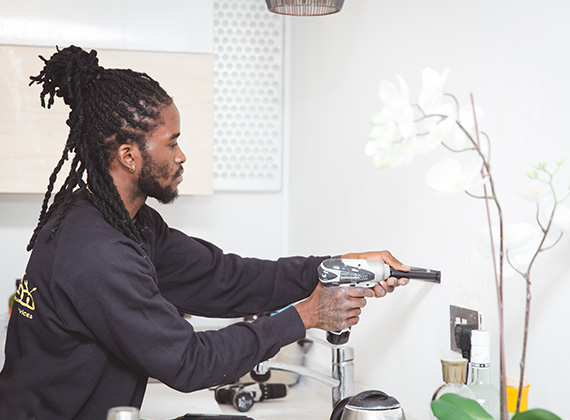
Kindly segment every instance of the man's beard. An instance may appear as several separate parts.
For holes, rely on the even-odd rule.
[[[149,154],[143,151],[143,164],[138,181],[138,185],[141,191],[146,195],[154,198],[162,204],[167,204],[173,202],[178,196],[178,190],[171,184],[167,186],[161,186],[158,180],[160,178],[169,179],[168,174],[169,176],[168,166],[158,166]],[[172,180],[176,179],[182,172],[182,167],[181,165]]]

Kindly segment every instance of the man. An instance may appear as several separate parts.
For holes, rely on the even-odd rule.
[[[126,70],[100,68],[95,51],[88,53],[74,46],[59,51],[45,62],[43,71],[31,81],[43,84],[41,99],[49,108],[58,95],[72,108],[67,122],[71,129],[62,157],[51,176],[38,223],[28,248],[33,250],[17,296],[8,331],[5,366],[0,375],[0,418],[21,419],[103,419],[110,406],[141,406],[148,377],[153,377],[183,393],[233,381],[248,372],[254,365],[275,355],[281,347],[303,338],[307,329],[341,330],[356,323],[368,296],[382,296],[394,289],[394,278],[371,290],[360,288],[323,288],[317,281],[316,268],[325,257],[294,257],[268,261],[226,254],[210,243],[169,228],[156,211],[144,204],[149,195],[166,204],[176,197],[186,159],[178,144],[180,122],[177,107],[163,89],[147,75]],[[251,323],[239,323],[217,331],[195,332],[178,312],[214,317],[235,317],[270,311],[288,307],[274,316]],[[380,259],[398,269],[408,269],[387,252],[348,254],[352,258]],[[53,187],[62,165],[74,153],[69,174],[50,204]]]

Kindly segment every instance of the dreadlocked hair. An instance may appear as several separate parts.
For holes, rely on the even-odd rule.
[[[172,103],[172,99],[157,82],[144,73],[140,73],[127,69],[106,69],[98,65],[97,51],[92,50],[88,53],[79,47],[71,46],[58,51],[48,60],[40,56],[45,65],[39,75],[30,77],[30,85],[36,83],[42,85],[40,96],[42,107],[52,108],[55,96],[61,97],[71,110],[66,124],[71,128],[61,157],[50,177],[42,205],[38,223],[27,247],[28,251],[32,249],[41,230],[53,214],[57,213],[55,222],[47,240],[53,239],[68,209],[74,190],[81,189],[96,208],[100,210],[107,222],[143,247],[148,234],[144,221],[131,219],[108,170],[112,153],[123,143],[136,143],[141,149],[145,148],[145,136],[160,123],[160,111]],[[70,171],[61,187],[50,202],[58,174],[68,159],[72,156]]]

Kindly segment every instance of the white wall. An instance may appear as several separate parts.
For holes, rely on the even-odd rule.
[[[570,159],[570,149],[565,121],[568,113],[570,58],[567,46],[570,30],[566,22],[570,6],[563,2],[436,0],[401,0],[396,2],[373,0],[347,0],[342,12],[333,16],[292,20],[290,104],[290,250],[296,253],[388,249],[407,264],[442,269],[443,275],[440,287],[415,282],[387,298],[368,304],[361,322],[353,331],[351,341],[356,348],[357,379],[367,388],[379,388],[398,397],[405,407],[427,419],[430,396],[442,381],[439,359],[455,355],[449,351],[449,304],[478,309],[483,315],[483,327],[493,332],[493,376],[498,383],[496,295],[489,262],[476,249],[475,237],[485,226],[484,203],[465,196],[439,196],[425,186],[424,174],[437,157],[448,156],[442,150],[416,159],[409,167],[377,171],[363,151],[370,128],[368,117],[381,108],[377,93],[379,81],[403,75],[416,99],[419,92],[421,70],[429,66],[439,71],[451,69],[446,90],[455,94],[465,104],[471,91],[487,113],[485,129],[492,137],[493,146],[492,164],[506,220],[533,222],[533,208],[518,196],[517,190],[527,182],[525,171],[539,160]],[[570,315],[565,296],[570,293],[569,244],[565,239],[556,249],[541,256],[533,271],[532,319],[527,364],[531,407],[547,407],[565,419],[570,413],[564,399],[569,371],[565,358],[570,340],[568,329],[561,325]],[[507,373],[517,374],[521,348],[522,308],[525,294],[521,278],[506,278]],[[568,163],[559,179],[567,186],[570,182]]]
[[[377,87],[380,80],[403,76],[417,95],[421,69],[430,66],[438,70],[450,67],[449,90],[465,100],[471,91],[487,112],[487,130],[494,140],[494,169],[507,216],[517,219],[533,216],[515,191],[525,180],[525,169],[539,159],[570,158],[565,122],[570,64],[566,42],[570,31],[564,20],[570,9],[564,2],[537,3],[528,1],[404,0],[393,2],[374,0],[350,0],[340,14],[321,18],[291,19],[290,78],[290,163],[283,191],[275,193],[220,193],[207,197],[181,197],[174,205],[158,207],[168,222],[190,234],[207,238],[228,251],[271,258],[284,254],[330,253],[387,248],[408,264],[438,268],[444,272],[442,286],[414,283],[383,300],[370,302],[360,323],[353,331],[351,342],[356,348],[357,380],[365,387],[382,389],[396,396],[410,410],[427,418],[429,398],[441,381],[440,358],[449,356],[448,304],[470,307],[482,311],[485,327],[491,329],[496,340],[495,299],[488,261],[477,253],[474,237],[485,224],[483,204],[464,196],[438,197],[422,183],[430,158],[420,158],[407,168],[379,171],[362,152],[369,129],[368,116],[378,110]],[[570,338],[564,323],[570,313],[565,298],[570,290],[566,240],[553,251],[543,256],[534,270],[533,307],[528,373],[531,384],[530,405],[549,408],[564,418],[570,415],[564,400],[566,379],[570,373],[564,359]],[[0,302],[7,301],[15,279],[22,275],[28,255],[24,250],[37,219],[42,197],[23,195],[0,195]],[[525,296],[520,278],[507,280],[508,373],[517,373],[520,344],[521,305]],[[560,177],[570,182],[568,171]]]

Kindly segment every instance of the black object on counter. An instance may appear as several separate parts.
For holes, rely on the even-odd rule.
[[[256,383],[239,383],[220,386],[215,389],[215,398],[218,403],[223,404],[232,404],[238,411],[243,412],[248,411],[256,401],[263,401],[269,399],[281,398],[287,396],[288,385],[277,383]]]

